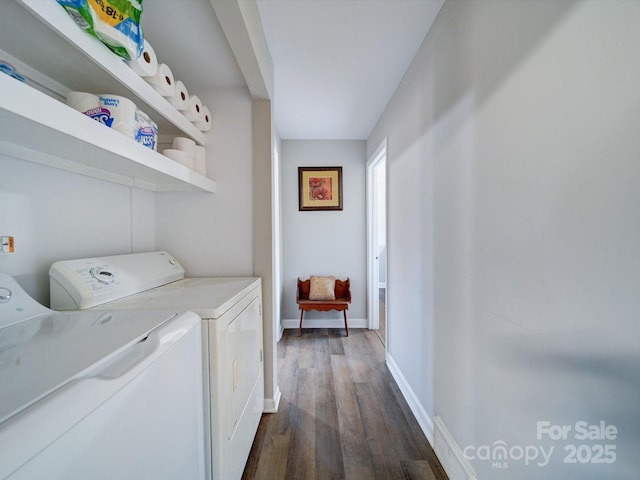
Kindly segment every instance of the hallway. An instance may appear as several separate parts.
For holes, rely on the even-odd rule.
[[[341,329],[305,329],[301,338],[295,330],[286,330],[278,346],[279,381],[282,397],[278,413],[263,415],[242,479],[296,479],[324,479],[382,480],[407,479],[444,480],[446,476],[387,368],[384,361],[384,348],[375,332],[364,329],[352,329],[348,338]]]

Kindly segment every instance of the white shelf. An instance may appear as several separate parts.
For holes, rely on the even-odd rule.
[[[7,54],[27,66],[39,84],[25,85],[5,75],[0,74],[0,153],[22,159],[114,182],[157,191],[189,190],[215,192],[214,181],[101,125],[58,101],[69,90],[85,91],[98,94],[106,93],[128,97],[154,120],[162,137],[187,136],[204,146],[206,136],[103,44],[79,28],[55,0],[0,0],[0,44]]]
[[[2,25],[1,44],[13,55],[40,72],[73,90],[86,91],[99,94],[106,93],[127,96],[157,123],[162,134],[186,134],[204,146],[205,136],[163,97],[158,93],[120,58],[99,41],[78,27],[60,5],[54,0],[18,0],[24,7],[12,2],[2,2],[1,15],[12,19],[8,25]]]
[[[189,190],[215,192],[215,182],[107,127],[60,102],[23,83],[4,74],[0,75],[0,153],[26,160],[126,185],[134,186],[154,191],[180,191]]]

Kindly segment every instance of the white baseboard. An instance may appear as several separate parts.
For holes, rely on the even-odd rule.
[[[434,436],[433,438],[434,427],[433,422],[425,410],[417,397],[398,367],[393,358],[388,352],[386,358],[386,362],[389,369],[399,388],[427,439],[433,448],[434,442]]]
[[[273,398],[265,398],[264,400],[263,413],[277,413],[282,393],[281,392],[278,385],[276,385],[276,391]]]
[[[305,319],[303,321],[303,328],[344,328],[344,319],[339,318],[331,319]],[[348,324],[349,328],[368,328],[368,319],[356,319],[348,318]],[[299,319],[282,319],[282,327],[285,329],[298,329],[300,321]]]
[[[477,480],[476,473],[453,437],[447,429],[440,416],[434,416],[435,424],[425,410],[391,355],[388,352],[386,358],[388,367],[399,388],[427,439],[433,448],[450,480]]]
[[[278,336],[276,340],[276,342],[279,342],[281,340],[284,333],[284,326],[282,322],[281,322],[278,329]]]
[[[465,457],[461,449],[446,427],[441,417],[435,415],[435,441],[434,450],[450,480],[477,480],[476,474],[473,468]]]

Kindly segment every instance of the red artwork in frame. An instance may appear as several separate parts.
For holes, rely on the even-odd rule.
[[[342,210],[342,167],[299,167],[299,211],[316,210]]]

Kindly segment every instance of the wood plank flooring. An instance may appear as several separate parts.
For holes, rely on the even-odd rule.
[[[377,480],[446,480],[447,477],[400,392],[385,364],[384,348],[375,333],[366,329],[350,329],[350,336],[345,338],[343,329],[304,329],[302,337],[297,337],[297,330],[286,330],[278,346],[278,381],[282,394],[278,414],[263,414],[243,476],[243,480],[325,480],[330,479]]]

